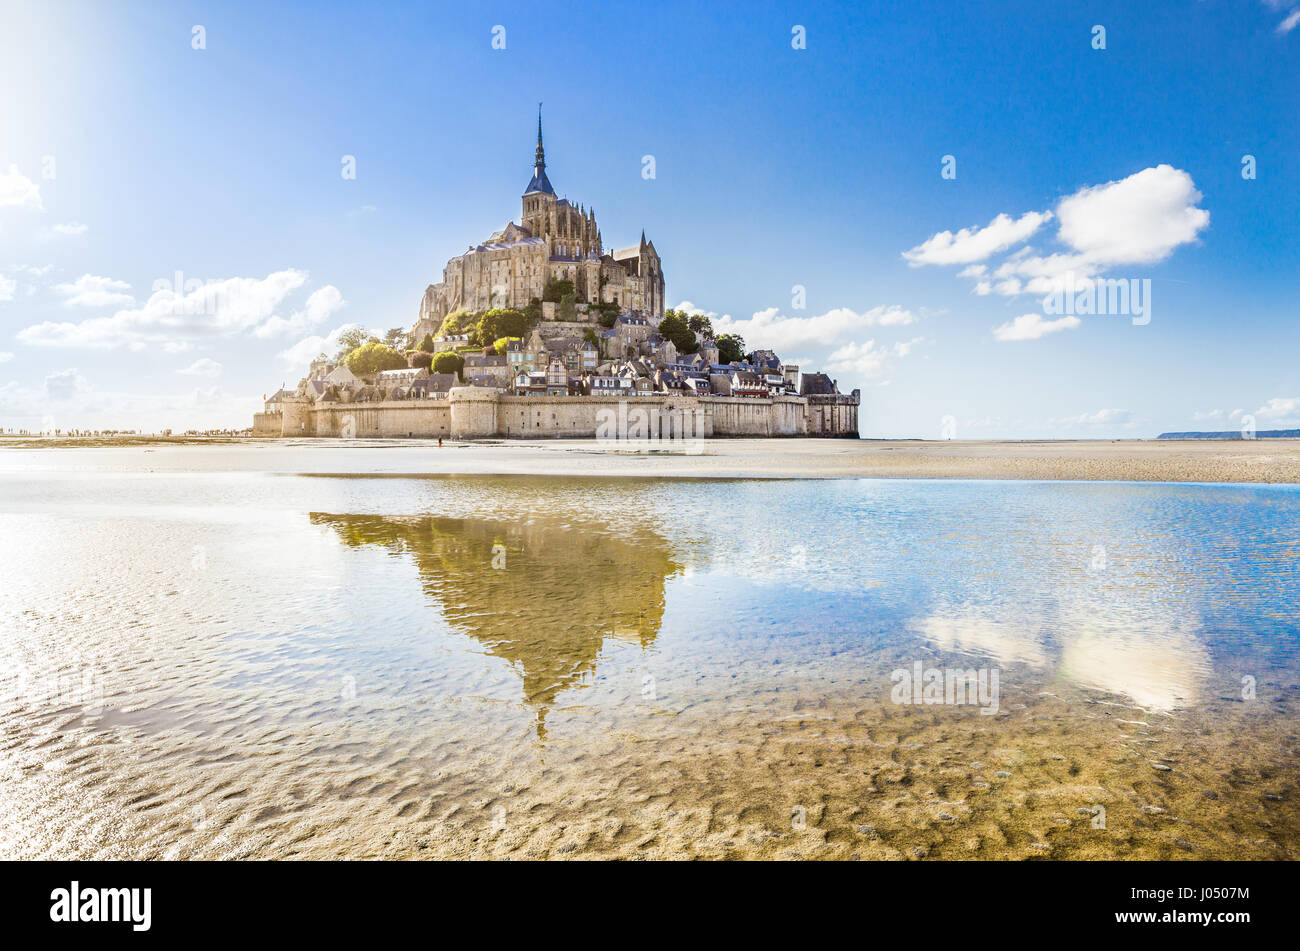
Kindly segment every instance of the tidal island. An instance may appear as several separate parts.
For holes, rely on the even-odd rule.
[[[593,209],[557,196],[547,176],[540,110],[533,172],[523,195],[521,217],[445,264],[441,281],[426,287],[414,325],[389,331],[385,341],[359,330],[346,335],[334,357],[321,353],[294,389],[279,388],[254,417],[254,436],[514,438],[684,435],[690,437],[858,437],[859,390],[841,394],[836,381],[821,372],[804,373],[769,349],[748,350],[739,336],[714,333],[707,315],[666,309],[664,267],[654,244],[642,234],[638,243],[619,249],[606,248]]]

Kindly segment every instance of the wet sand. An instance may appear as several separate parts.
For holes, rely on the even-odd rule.
[[[643,451],[628,443],[568,440],[446,442],[441,448],[429,440],[385,440],[190,438],[127,437],[116,439],[0,439],[0,469],[65,468],[68,450],[84,450],[78,468],[107,471],[255,471],[328,474],[510,474],[687,478],[865,478],[988,479],[1228,483],[1300,483],[1300,440],[893,441],[790,439],[717,439],[682,446],[668,442]]]

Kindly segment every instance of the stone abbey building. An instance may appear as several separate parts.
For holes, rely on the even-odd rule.
[[[665,309],[665,286],[661,262],[653,243],[642,233],[639,243],[625,248],[606,250],[594,210],[558,197],[547,176],[539,109],[534,171],[523,195],[520,222],[513,222],[445,264],[442,281],[426,288],[411,336],[417,341],[427,333],[436,333],[445,315],[458,310],[480,311],[495,307],[525,308],[533,298],[541,298],[550,279],[572,281],[576,303],[614,303],[626,312],[642,316],[657,324]]]

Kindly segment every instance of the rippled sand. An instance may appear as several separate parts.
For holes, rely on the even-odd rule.
[[[100,721],[51,716],[38,747],[16,749],[8,793],[26,804],[22,815],[6,815],[5,857],[188,858],[865,858],[1297,858],[1294,736],[1272,720],[1279,713],[1294,721],[1294,690],[1264,717],[1227,702],[1196,717],[1164,717],[1083,696],[1010,696],[1007,715],[986,719],[976,711],[898,707],[810,689],[805,699],[724,695],[699,704],[646,702],[611,729],[576,710],[555,715],[544,747],[486,709],[490,702],[466,697],[433,715],[486,719],[471,741],[455,728],[373,745],[344,723],[307,730],[221,719],[199,733],[185,710],[174,728],[140,735],[110,715]],[[1104,807],[1105,828],[1096,828],[1098,806]]]

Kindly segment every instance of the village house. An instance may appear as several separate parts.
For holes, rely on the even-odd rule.
[[[520,371],[529,372],[544,368],[549,361],[549,355],[544,341],[539,331],[535,328],[526,340],[510,342],[507,346],[507,358],[512,375],[517,375]]]
[[[433,341],[435,353],[459,350],[470,346],[470,335],[466,334],[454,334],[437,338]]]
[[[587,394],[594,396],[608,396],[619,397],[628,395],[631,391],[631,379],[616,375],[595,375],[587,378]]]
[[[711,391],[711,385],[708,375],[695,370],[691,370],[680,373],[686,388],[692,395],[708,395]]]
[[[553,356],[547,367],[545,375],[546,387],[545,391],[547,395],[556,396],[569,396],[569,373],[563,360],[558,356]]]
[[[547,390],[547,371],[525,370],[518,373],[514,378],[513,391],[516,395],[544,395]]]
[[[770,395],[767,387],[759,376],[751,370],[736,369],[731,375],[730,386],[730,395],[741,397],[766,397]]]
[[[430,398],[445,399],[453,386],[460,385],[457,375],[453,373],[431,373],[412,381],[408,390],[408,398]]]
[[[833,395],[839,393],[837,382],[824,373],[814,373],[810,374],[802,374],[800,389],[800,395]]]
[[[362,382],[346,365],[339,365],[330,370],[324,378],[325,382],[336,386],[353,388],[361,386]]]
[[[416,380],[430,376],[430,369],[423,367],[410,367],[382,371],[369,375],[368,380],[375,385],[389,390],[392,386],[408,386]]]
[[[265,400],[265,412],[269,414],[277,414],[283,412],[283,402],[293,396],[291,392],[282,388]]]
[[[484,377],[494,380],[493,386],[508,386],[512,377],[512,370],[505,355],[498,354],[488,347],[482,354],[468,354],[464,356],[464,372],[466,379]]]

